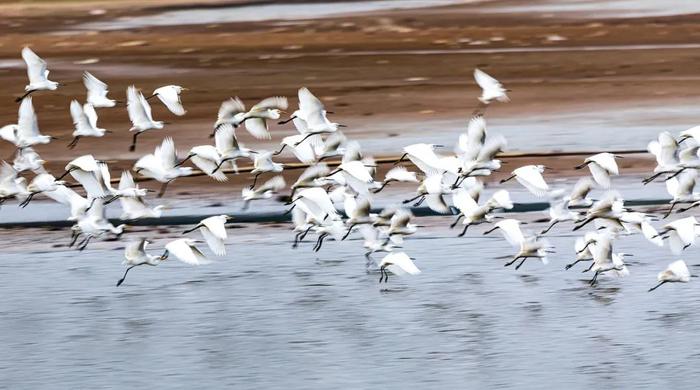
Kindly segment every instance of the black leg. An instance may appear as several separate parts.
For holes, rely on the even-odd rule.
[[[183,231],[183,235],[191,232],[203,226],[202,224],[199,224],[190,229]]]
[[[499,182],[501,183],[504,183],[511,180],[512,179],[516,177],[516,175],[511,175],[511,176],[505,179],[503,179]]]
[[[403,204],[406,204],[411,202],[425,195],[422,194],[420,194],[414,197],[403,201]]]
[[[257,180],[259,176],[263,172],[259,172],[255,174],[253,183],[252,184],[250,187],[250,189],[253,189],[255,187]]]
[[[419,206],[425,201],[426,197],[427,196],[422,196],[417,202],[413,204],[414,207],[418,207]]]
[[[67,145],[67,148],[72,149],[76,147],[78,142],[81,137],[82,136],[75,136],[71,142]]]
[[[565,270],[567,270],[571,268],[576,264],[584,260],[580,259],[578,259],[571,263],[566,265],[565,268]]]
[[[352,230],[352,229],[357,225],[354,223],[350,225],[345,235],[343,236],[342,240],[344,240],[348,237]]]
[[[128,272],[133,268],[141,264],[136,264],[138,265],[133,265],[127,268],[122,278],[117,282],[116,287],[119,287],[124,281],[126,277]]]
[[[595,262],[592,262],[591,266],[586,269],[583,271],[581,272],[583,273],[588,272],[592,269],[595,264]]]
[[[550,224],[547,228],[540,233],[541,235],[545,234],[552,229],[552,227],[556,225],[556,224],[560,222],[559,220],[556,220],[551,223]]]
[[[307,133],[306,136],[299,141],[294,144],[294,146],[297,146],[302,143],[310,137],[314,135],[314,133]]]
[[[167,189],[168,185],[171,182],[169,181],[166,182],[161,185],[161,187],[159,193],[157,194],[157,198],[162,198],[165,193]]]
[[[90,236],[89,236],[85,239],[78,249],[80,250],[78,251],[83,251],[85,249],[92,238],[91,234]]]
[[[393,165],[396,165],[405,160],[405,158],[408,154],[409,153],[404,153],[400,158],[393,163]]]
[[[648,290],[648,292],[654,291],[656,289],[662,285],[666,283],[666,281],[661,281],[663,282],[660,282],[656,285]]]
[[[508,262],[505,265],[504,263],[504,267],[507,267],[511,265],[517,261],[517,260],[521,259],[521,256],[516,256],[518,257],[515,257],[512,261]]]
[[[459,214],[457,217],[457,218],[450,226],[450,228],[454,228],[458,223],[464,216],[463,214]]]
[[[30,90],[26,92],[22,95],[22,96],[15,99],[15,102],[19,103],[20,102],[26,97],[30,95],[32,93],[36,91],[37,90]]]
[[[465,235],[469,226],[470,226],[470,224],[466,224],[463,230],[458,236],[459,237],[461,237]]]
[[[137,138],[140,133],[139,131],[135,132],[132,139],[132,143],[129,148],[130,153],[131,152],[135,151],[137,140]]]

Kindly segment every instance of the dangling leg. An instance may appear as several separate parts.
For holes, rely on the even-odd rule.
[[[157,194],[157,198],[162,198],[165,193],[167,189],[168,185],[171,182],[169,181],[165,182],[161,185],[161,187],[159,193]]]
[[[523,257],[519,264],[515,267],[515,270],[518,270],[524,263],[527,259],[529,257]]]
[[[138,265],[133,265],[127,268],[122,278],[117,282],[116,287],[119,287],[124,281],[126,277],[128,272],[133,268],[141,264],[136,264]]]
[[[81,137],[82,136],[75,136],[71,142],[67,145],[67,148],[72,149],[76,147],[78,142]]]
[[[255,174],[253,183],[252,184],[250,187],[250,189],[254,189],[255,186],[258,178],[262,173],[263,172],[259,172]]]
[[[472,224],[466,224],[463,230],[458,236],[459,237],[461,237],[465,235],[467,231],[468,227]]]
[[[131,152],[135,151],[137,140],[137,138],[140,133],[139,131],[135,132],[132,139],[132,143],[129,148],[130,153]]]
[[[663,281],[661,282],[660,282],[656,285],[648,290],[648,292],[654,291],[656,289],[667,282],[668,281]]]
[[[460,214],[456,217],[458,218],[450,225],[450,228],[454,228],[464,216],[463,214]]]

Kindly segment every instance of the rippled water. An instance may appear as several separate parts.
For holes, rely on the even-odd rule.
[[[99,243],[79,255],[69,251],[23,253],[20,247],[4,253],[0,277],[0,343],[2,350],[0,375],[6,388],[121,388],[148,383],[170,388],[310,388],[327,389],[372,388],[378,389],[433,388],[696,388],[700,376],[696,337],[700,329],[700,291],[694,283],[667,285],[650,294],[645,291],[655,282],[655,275],[673,259],[665,248],[656,248],[632,236],[621,240],[614,250],[634,253],[628,278],[617,280],[602,277],[597,288],[587,286],[588,274],[562,270],[572,253],[573,236],[551,238],[558,251],[547,267],[533,260],[518,271],[503,268],[501,256],[513,252],[500,237],[483,237],[479,228],[463,239],[441,226],[425,228],[404,246],[423,271],[418,277],[390,277],[388,284],[379,286],[377,273],[366,274],[359,241],[328,242],[317,256],[311,252],[311,242],[296,251],[289,248],[290,232],[265,226],[250,226],[232,231],[228,258],[198,269],[173,262],[152,268],[134,269],[122,287],[113,287],[123,270],[121,243]],[[685,256],[691,265],[698,249],[690,248]],[[49,234],[49,240],[68,238],[58,232]],[[164,244],[162,236],[154,245],[154,252]],[[255,237],[264,228],[266,238]]]

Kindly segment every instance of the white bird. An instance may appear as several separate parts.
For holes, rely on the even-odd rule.
[[[363,195],[367,195],[369,192],[369,187],[374,181],[369,168],[373,168],[372,166],[368,166],[364,161],[343,161],[337,168],[326,176],[330,178],[336,175],[342,176],[340,183],[345,184],[351,188],[356,192]]]
[[[417,177],[415,172],[408,171],[405,167],[401,166],[396,166],[388,171],[385,175],[385,177],[380,186],[372,192],[377,193],[384,189],[389,183],[394,182],[410,182],[417,183],[418,181]]]
[[[254,176],[254,180],[250,188],[254,188],[258,178],[262,173],[270,172],[273,173],[278,173],[283,171],[284,167],[283,163],[277,163],[272,160],[272,152],[266,151],[258,151],[254,158],[254,168],[251,172]]]
[[[406,157],[418,168],[427,175],[439,174],[445,171],[445,163],[435,152],[435,148],[443,146],[437,145],[422,143],[409,145],[403,148],[404,153],[399,160],[394,163],[397,164],[404,160]]]
[[[74,138],[67,146],[71,149],[75,147],[81,137],[102,137],[106,133],[111,131],[97,127],[97,114],[93,106],[88,103],[82,106],[80,104],[77,100],[73,100],[70,105],[70,112],[75,128],[72,134]]]
[[[120,180],[118,188],[114,197],[105,203],[109,203],[118,197],[122,209],[121,220],[133,220],[145,218],[160,218],[165,207],[164,205],[158,205],[152,208],[147,205],[144,200],[147,190],[138,187],[135,183],[131,173],[127,171],[123,171]]]
[[[181,92],[187,90],[187,89],[177,85],[167,85],[155,89],[149,98],[156,97],[166,106],[169,111],[178,116],[182,116],[185,115],[186,111],[183,106],[180,98]]]
[[[593,271],[594,275],[589,282],[591,286],[595,285],[599,276],[602,274],[610,274],[617,277],[621,277],[629,275],[629,272],[624,263],[623,258],[626,254],[622,253],[613,254],[612,249],[612,237],[608,234],[604,234],[597,236],[595,244],[592,248],[591,251],[593,258],[593,264],[588,270]]]
[[[15,102],[19,102],[33,92],[43,90],[56,90],[61,85],[60,83],[48,80],[49,71],[46,62],[42,59],[29,48],[25,46],[22,50],[22,57],[27,67],[27,73],[29,81],[29,84],[25,86],[25,94],[22,96],[17,98]]]
[[[583,261],[593,261],[593,256],[591,251],[596,242],[598,238],[598,232],[588,232],[582,237],[578,237],[575,242],[576,260],[566,265],[565,268],[567,270],[571,268],[576,264]]]
[[[225,225],[232,217],[225,215],[219,215],[206,218],[202,220],[194,227],[183,232],[184,235],[195,230],[199,229],[207,244],[214,254],[218,256],[222,256],[226,255],[226,250],[225,245],[227,238],[227,234]]]
[[[562,222],[571,221],[577,222],[580,218],[580,213],[569,209],[569,201],[567,197],[563,197],[563,191],[553,191],[549,194],[550,196],[548,213],[550,220],[548,227],[539,233],[542,235],[545,234],[557,224]]]
[[[290,119],[279,123],[285,123],[296,118],[303,120],[305,129],[305,136],[295,143],[298,145],[314,135],[321,134],[327,134],[336,132],[342,125],[328,120],[327,116],[327,112],[322,102],[305,87],[298,89],[299,109],[293,113]]]
[[[669,282],[679,282],[686,283],[690,281],[691,275],[689,270],[686,264],[683,260],[678,260],[671,263],[667,268],[667,269],[659,273],[657,277],[658,284],[648,290],[650,292],[656,289],[662,285]]]
[[[319,187],[325,185],[327,181],[325,179],[330,172],[330,171],[325,163],[318,164],[309,166],[298,178],[295,183],[291,186],[292,192],[290,196],[293,197],[297,189],[315,187]]]
[[[238,115],[238,118],[241,118],[247,131],[257,139],[271,139],[268,126],[267,120],[277,120],[281,117],[281,113],[288,108],[288,102],[286,97],[276,96],[264,99],[255,105],[242,116]],[[237,113],[233,115],[233,119],[230,123],[235,127],[239,125],[236,123]]]
[[[641,232],[646,239],[653,244],[660,247],[663,246],[663,240],[659,235],[656,229],[651,224],[650,219],[646,214],[638,212],[623,212],[620,217],[620,221],[625,229],[628,233]]]
[[[228,179],[224,172],[218,169],[224,162],[221,155],[215,146],[211,145],[199,145],[191,148],[186,158],[179,162],[177,166],[181,165],[186,161],[191,159],[195,166],[210,177],[219,182],[227,181]],[[219,132],[217,132],[218,137]]]
[[[143,156],[134,164],[134,170],[142,175],[156,180],[162,184],[158,197],[162,197],[169,183],[179,177],[190,175],[193,169],[189,167],[180,167],[177,162],[178,158],[173,139],[168,137],[163,140],[161,145],[156,148],[154,153]]]
[[[521,258],[521,262],[514,268],[518,270],[528,258],[539,258],[544,264],[548,263],[547,257],[548,249],[548,245],[546,241],[539,241],[537,236],[530,236],[526,237],[522,232],[520,228],[521,221],[513,219],[506,219],[495,224],[493,228],[483,233],[488,234],[497,229],[501,232],[506,240],[513,246],[519,249],[518,253],[514,256],[512,260],[503,265],[508,267]]]
[[[691,216],[674,221],[663,226],[662,230],[657,234],[661,237],[668,240],[671,251],[675,254],[679,254],[688,247],[694,244],[698,235],[697,229],[700,225],[695,217]]]
[[[421,273],[420,269],[418,269],[410,257],[404,252],[394,252],[386,255],[378,264],[380,271],[380,278],[379,282],[388,282],[388,271],[396,275],[417,275]]]
[[[388,238],[385,242],[385,245],[391,242],[396,245],[401,245],[403,242],[403,237],[416,233],[417,229],[417,225],[411,222],[414,217],[410,211],[403,209],[397,209],[394,213],[390,220],[390,226],[385,232]],[[376,227],[376,220],[375,225]]]
[[[114,100],[107,97],[108,91],[107,84],[97,78],[86,70],[83,74],[83,82],[87,92],[87,99],[86,97],[87,104],[89,104],[96,108],[107,108],[114,107],[118,103]]]
[[[542,165],[527,165],[516,169],[513,171],[511,176],[499,182],[504,183],[514,178],[529,191],[536,196],[541,197],[547,194],[549,187],[543,178],[542,174],[546,168]]]
[[[609,191],[599,200],[594,203],[588,210],[582,222],[573,229],[575,231],[580,229],[591,222],[598,220],[603,220],[617,225],[622,228],[622,225],[620,218],[625,210],[624,205],[624,201],[619,194],[613,191]]]
[[[142,93],[138,91],[134,85],[132,85],[127,88],[127,110],[132,126],[129,130],[130,132],[134,132],[132,142],[129,149],[131,151],[135,150],[138,135],[146,131],[153,129],[162,129],[164,126],[164,122],[160,121],[154,121],[153,119],[150,105]]]
[[[17,148],[22,149],[39,144],[47,144],[53,139],[57,139],[54,137],[40,134],[37,117],[33,106],[31,97],[27,97],[21,101],[19,109],[18,122],[15,128],[14,138],[15,138]]]
[[[45,171],[43,165],[46,163],[32,147],[27,147],[19,150],[13,162],[13,166],[17,172],[31,171],[35,173],[44,173]]]
[[[670,215],[676,205],[683,203],[692,203],[689,207],[679,210],[678,212],[686,211],[696,206],[696,202],[700,201],[700,195],[694,191],[698,174],[697,171],[684,171],[676,177],[666,180],[666,186],[667,192],[673,197],[669,203],[672,204],[662,218],[666,218]]]
[[[103,162],[96,160],[93,156],[88,154],[79,157],[69,162],[65,167],[65,172],[56,180],[61,180],[66,174],[70,174],[78,183],[82,185],[85,190],[89,200],[98,198],[102,198],[113,195],[109,181],[109,177],[104,177],[108,173],[107,165]]]
[[[359,230],[364,239],[363,246],[368,251],[364,253],[367,260],[366,265],[368,269],[371,264],[371,254],[378,252],[391,252],[396,246],[392,242],[388,242],[384,239],[380,239],[380,230],[374,226],[368,225],[360,225]]]
[[[26,180],[25,178],[18,176],[18,172],[10,165],[7,162],[3,161],[0,167],[0,204],[4,203],[9,198],[14,197],[19,200],[23,200],[28,196]]]
[[[168,258],[170,254],[174,255],[179,260],[187,264],[194,265],[203,265],[212,262],[194,245],[199,241],[187,238],[182,238],[169,242],[165,247],[165,251],[161,257],[164,260]]]
[[[582,177],[577,181],[568,197],[569,206],[574,207],[580,206],[581,207],[587,207],[592,205],[593,201],[587,197],[590,192],[594,189],[595,183],[590,177]]]
[[[227,124],[237,127],[244,121],[247,112],[244,103],[237,97],[231,98],[222,102],[219,109],[216,122],[214,126],[214,132],[209,135],[213,137],[222,125]]]
[[[417,189],[417,196],[413,198],[402,201],[405,204],[417,199],[419,200],[413,204],[414,207],[418,207],[425,200],[430,209],[439,213],[447,213],[449,208],[443,196],[452,192],[449,186],[443,183],[443,174],[433,174],[425,177],[425,178],[420,184]]]
[[[129,271],[133,268],[137,266],[147,265],[152,266],[157,266],[164,260],[162,256],[151,255],[146,252],[146,246],[152,242],[145,239],[141,239],[138,241],[131,242],[126,245],[124,255],[125,259],[123,264],[128,265],[128,267],[120,280],[116,284],[117,287],[123,283]]]
[[[611,184],[611,180],[610,176],[615,176],[619,175],[619,169],[615,158],[621,158],[621,156],[617,156],[610,153],[605,152],[596,154],[585,159],[583,164],[576,166],[575,169],[581,169],[588,166],[594,180],[602,189],[609,189]]]
[[[66,183],[62,181],[57,181],[54,176],[48,173],[41,173],[33,178],[33,179],[30,183],[26,188],[26,190],[29,194],[25,200],[19,205],[22,207],[26,207],[36,194],[51,192],[56,190],[60,186],[62,186]]]
[[[474,200],[467,189],[459,188],[453,195],[453,203],[459,212],[455,221],[449,227],[454,228],[462,217],[465,219],[461,222],[465,226],[463,230],[458,236],[460,237],[465,235],[468,228],[471,226],[493,221],[494,216],[490,213],[498,208],[512,209],[513,205],[509,193],[505,190],[496,191],[488,201],[480,207],[475,200]]]
[[[79,216],[75,225],[71,228],[72,234],[72,240],[69,247],[73,246],[81,234],[87,236],[77,245],[80,251],[84,250],[92,238],[100,237],[106,234],[112,234],[118,237],[122,235],[127,225],[122,224],[116,227],[106,219],[105,208],[102,199],[94,199],[87,213]]]
[[[679,156],[678,152],[679,144],[673,135],[668,132],[663,132],[658,135],[658,139],[649,143],[646,149],[655,156],[657,164],[653,172],[660,172],[676,166],[679,164]]]
[[[318,187],[310,187],[298,191],[296,196],[292,199],[291,203],[294,203],[294,207],[298,206],[319,223],[329,218],[333,220],[339,219],[338,213],[333,204],[333,203],[325,189]]]
[[[499,81],[479,69],[474,69],[474,79],[482,90],[482,94],[479,98],[480,102],[486,105],[490,103],[494,100],[501,102],[507,102],[510,100],[506,93],[508,92]]]
[[[286,184],[282,176],[275,176],[264,183],[256,189],[252,189],[248,187],[244,187],[242,190],[242,198],[244,202],[243,210],[247,209],[250,202],[254,200],[263,199],[268,199],[283,189]]]
[[[518,247],[525,241],[525,237],[522,232],[520,225],[524,222],[514,219],[505,219],[494,224],[494,227],[484,232],[483,234],[487,235],[496,230],[499,230],[511,246]]]

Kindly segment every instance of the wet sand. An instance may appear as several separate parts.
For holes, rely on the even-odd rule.
[[[292,106],[296,106],[295,92],[300,85],[307,85],[325,101],[337,121],[348,125],[347,135],[365,142],[372,154],[391,155],[414,138],[443,140],[448,136],[455,139],[475,105],[478,92],[470,74],[475,66],[492,73],[512,88],[512,103],[491,106],[488,116],[498,130],[522,133],[533,127],[532,143],[511,143],[513,150],[535,150],[559,145],[561,149],[571,149],[587,135],[567,133],[563,127],[579,130],[589,117],[601,114],[603,131],[624,133],[633,149],[643,148],[649,139],[633,139],[634,132],[640,126],[634,113],[621,117],[620,110],[634,108],[642,112],[657,112],[662,120],[645,122],[649,134],[658,129],[680,130],[693,123],[692,110],[677,113],[677,107],[692,107],[698,100],[700,81],[693,49],[677,45],[696,44],[700,29],[695,15],[625,19],[593,19],[581,14],[574,18],[553,16],[545,20],[534,14],[493,12],[468,4],[429,9],[390,11],[309,21],[242,23],[161,27],[107,32],[85,31],[75,28],[88,21],[155,11],[136,8],[109,9],[105,15],[89,16],[85,5],[59,8],[50,15],[10,16],[0,24],[0,75],[6,87],[0,91],[0,100],[9,102],[20,93],[26,80],[18,50],[27,43],[48,60],[53,78],[69,84],[55,93],[38,93],[34,98],[42,131],[65,139],[38,150],[49,160],[60,163],[88,151],[107,160],[132,160],[149,151],[166,135],[173,135],[180,150],[205,142],[220,101],[237,94],[248,104],[271,94],[290,95]],[[64,149],[72,127],[67,109],[70,98],[84,98],[80,75],[83,70],[89,70],[108,82],[115,98],[123,100],[125,87],[132,83],[147,91],[169,82],[192,88],[182,97],[189,114],[177,119],[159,105],[154,106],[155,118],[174,122],[163,130],[144,135],[136,153],[128,153],[128,120],[124,109],[100,110],[100,125],[117,132],[101,140],[83,140],[75,151]],[[243,142],[253,147],[273,148],[282,136],[294,133],[291,127],[273,125],[273,141],[257,142],[244,132],[239,132]],[[17,119],[14,105],[6,104],[0,112],[0,123],[12,123]],[[530,52],[487,52],[498,48],[534,49]],[[608,47],[621,46],[615,50],[585,50],[590,46]],[[536,51],[540,48],[571,48],[561,51]],[[10,147],[0,146],[1,155],[10,155]],[[658,45],[653,49],[640,49],[638,45]],[[346,56],[346,51],[371,53]],[[462,52],[466,49],[488,49],[481,52]]]

